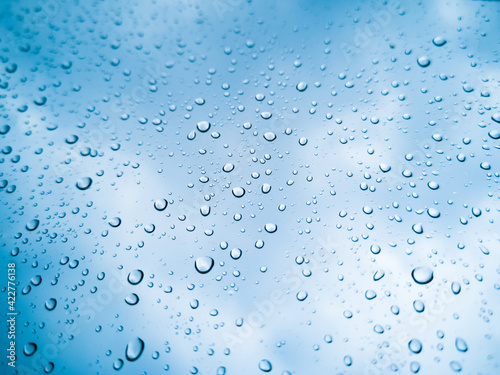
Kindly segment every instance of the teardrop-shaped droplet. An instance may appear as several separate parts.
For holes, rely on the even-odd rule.
[[[455,345],[457,350],[461,352],[467,352],[468,348],[467,344],[463,338],[457,337],[455,341]]]
[[[56,299],[52,298],[51,298],[46,301],[45,306],[48,311],[50,311],[54,310],[57,304],[57,303]]]
[[[128,361],[135,361],[140,358],[144,350],[145,345],[143,340],[141,338],[137,337],[136,338],[130,341],[127,345],[125,354]]]
[[[456,282],[452,282],[451,287],[452,292],[456,295],[460,293],[461,289],[461,287],[460,283]]]
[[[30,220],[26,225],[26,229],[29,231],[33,231],[36,230],[39,225],[39,220],[37,219],[32,219],[34,220]]]
[[[23,346],[23,354],[27,356],[31,356],[32,355],[36,352],[37,348],[37,346],[35,343],[31,342],[30,342]]]

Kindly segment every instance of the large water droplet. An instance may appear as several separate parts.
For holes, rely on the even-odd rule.
[[[135,285],[139,284],[142,280],[144,276],[144,275],[143,271],[139,269],[132,270],[129,274],[127,279],[130,284]]]
[[[243,197],[245,193],[245,189],[241,187],[236,187],[232,189],[232,193],[235,197],[239,198]]]
[[[76,186],[79,190],[85,190],[89,188],[92,184],[93,180],[89,177],[84,177],[82,178],[81,178],[77,181]]]
[[[168,203],[166,199],[157,199],[154,203],[154,208],[159,211],[161,211],[165,210],[168,204]]]
[[[127,304],[132,306],[137,304],[139,302],[139,298],[137,294],[133,293],[130,293],[129,295],[125,297],[125,301]]]
[[[198,258],[197,258],[195,262],[195,268],[199,273],[204,274],[208,273],[213,267],[214,263],[214,259],[208,256],[203,256]]]
[[[197,129],[201,132],[206,132],[210,129],[211,125],[209,122],[205,121],[201,121],[197,123]]]
[[[54,310],[57,304],[57,303],[56,299],[52,298],[51,298],[46,301],[45,306],[48,311],[50,311]]]
[[[305,82],[302,81],[297,84],[296,89],[301,92],[302,92],[306,90],[308,86],[306,82]]]
[[[422,345],[420,341],[416,339],[413,339],[409,341],[408,346],[410,350],[411,351],[416,354],[420,353],[422,350]]]
[[[271,233],[272,233],[276,232],[277,228],[277,225],[273,223],[266,223],[264,229],[265,227],[266,232]]]
[[[447,41],[442,37],[440,36],[438,36],[434,38],[433,41],[432,41],[435,46],[440,47],[446,44]]]
[[[145,345],[143,340],[141,338],[137,337],[136,338],[130,341],[127,345],[125,353],[126,357],[127,360],[131,361],[135,361],[140,358],[144,350]]]
[[[269,360],[264,359],[259,362],[259,369],[264,372],[269,372],[272,370],[272,366]]]
[[[276,135],[272,132],[267,132],[263,134],[264,139],[270,142],[275,140],[276,139]]]
[[[455,345],[457,350],[461,352],[467,352],[468,348],[467,344],[463,338],[457,337],[455,341]]]
[[[33,219],[26,224],[26,228],[28,231],[32,231],[36,230],[39,225],[39,220],[37,219]]]
[[[427,67],[429,66],[431,62],[429,58],[426,56],[422,56],[417,59],[417,61],[418,65],[423,68]]]
[[[32,342],[28,342],[23,348],[23,354],[27,356],[31,356],[32,355],[36,352],[37,348],[37,345],[34,343]]]
[[[422,285],[429,283],[433,278],[433,271],[428,267],[417,267],[412,270],[412,271],[411,275],[415,282]]]

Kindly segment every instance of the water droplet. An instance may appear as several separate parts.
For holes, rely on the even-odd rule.
[[[234,165],[231,163],[227,163],[222,167],[224,168],[222,168],[224,172],[228,173],[232,171],[233,169],[234,171]]]
[[[83,177],[77,181],[76,186],[79,190],[85,190],[89,188],[92,184],[93,180],[89,177]]]
[[[370,289],[365,292],[365,298],[369,300],[373,300],[377,296],[376,292]]]
[[[144,350],[145,345],[143,340],[141,338],[137,337],[136,338],[132,340],[127,344],[125,354],[127,360],[133,362],[131,361],[135,361],[140,358]]]
[[[137,304],[139,302],[139,298],[137,294],[133,293],[131,293],[125,297],[125,301],[127,304],[132,306]]]
[[[204,274],[208,273],[213,267],[214,265],[214,259],[208,256],[203,256],[198,258],[197,258],[195,262],[195,268],[199,273]]]
[[[377,270],[374,275],[373,278],[374,281],[377,281],[381,279],[385,276],[385,272],[384,271],[380,269],[381,270]]]
[[[440,217],[440,213],[437,209],[433,208],[429,208],[427,211],[428,215],[433,218],[437,218]]]
[[[33,219],[27,223],[25,227],[28,231],[32,231],[36,230],[39,225],[39,220],[37,219]]]
[[[416,339],[413,339],[409,341],[408,346],[411,352],[415,353],[416,354],[420,353],[422,350],[422,345],[420,341]]]
[[[362,209],[365,214],[371,214],[373,213],[373,209],[369,206],[364,206],[363,209]]]
[[[412,230],[417,234],[422,234],[423,232],[423,228],[421,223],[417,223],[412,226]]]
[[[308,143],[308,139],[304,137],[301,137],[298,142],[299,142],[299,145],[304,146]]]
[[[135,269],[129,273],[127,280],[131,285],[135,285],[139,284],[142,280],[144,276],[144,275],[143,271],[139,269]]]
[[[121,370],[122,366],[123,368],[124,362],[122,359],[118,359],[113,362],[113,369],[117,371]]]
[[[235,248],[231,250],[230,255],[232,259],[236,260],[240,258],[242,254],[242,253],[241,249],[237,248]]]
[[[263,134],[264,139],[270,142],[274,141],[276,139],[276,135],[272,132],[267,132]]]
[[[425,306],[423,302],[420,300],[416,300],[413,302],[413,306],[416,312],[421,313],[425,310]]]
[[[419,284],[424,285],[432,281],[433,277],[433,271],[428,267],[417,267],[412,270],[412,271],[411,275],[415,282]]]
[[[232,189],[232,193],[235,197],[240,198],[244,196],[245,194],[245,189],[241,187],[236,187]]]
[[[264,229],[265,227],[266,232],[271,233],[272,233],[276,232],[277,228],[277,225],[273,223],[266,223]]]
[[[31,356],[32,355],[36,352],[37,348],[37,345],[34,343],[32,342],[28,342],[23,348],[23,354],[27,356]]]
[[[455,372],[460,372],[462,371],[462,367],[459,362],[455,361],[451,361],[450,364],[450,368]]]
[[[372,245],[370,246],[370,250],[374,255],[379,254],[381,250],[380,246],[376,245]]]
[[[109,224],[110,226],[115,228],[120,226],[122,221],[121,220],[119,217],[116,217],[112,218],[109,222]]]
[[[417,59],[417,61],[418,65],[423,68],[427,67],[429,66],[431,62],[429,58],[426,56],[422,56]]]
[[[210,129],[211,125],[209,122],[205,121],[201,121],[197,123],[197,129],[201,132],[206,132]]]
[[[387,164],[383,163],[382,162],[379,166],[380,170],[385,173],[389,172],[391,170],[391,166]]]
[[[210,214],[211,210],[210,206],[206,205],[203,205],[200,209],[200,214],[201,212],[202,216],[208,216]]]
[[[269,372],[272,370],[272,366],[269,360],[264,359],[259,362],[259,369],[264,372]]]
[[[452,282],[451,287],[452,292],[456,295],[460,293],[461,289],[461,287],[460,283],[456,282]]]
[[[262,118],[267,120],[268,119],[272,117],[272,114],[269,112],[262,112],[261,115]]]
[[[414,361],[413,360],[410,364],[410,370],[415,374],[419,372],[420,370],[420,364],[418,362]]]
[[[305,82],[302,81],[297,84],[296,89],[301,92],[302,92],[306,90],[308,86],[306,82]]]
[[[435,46],[440,47],[446,44],[447,42],[443,37],[439,36],[436,37],[432,40],[434,41],[432,41]]]
[[[299,301],[303,301],[308,297],[308,293],[305,291],[299,291],[296,296],[297,300]]]
[[[435,181],[432,181],[428,182],[428,187],[432,190],[437,190],[439,188],[439,184]]]
[[[480,165],[480,167],[484,170],[490,170],[491,168],[490,164],[487,162],[482,162]]]
[[[154,203],[154,207],[157,211],[161,211],[165,210],[168,204],[167,200],[165,199],[156,199]]]
[[[57,303],[56,299],[52,298],[51,298],[46,301],[45,306],[48,311],[50,311],[54,310],[57,304]]]
[[[468,348],[467,344],[463,338],[457,337],[455,341],[455,345],[457,350],[461,352],[467,352]]]

